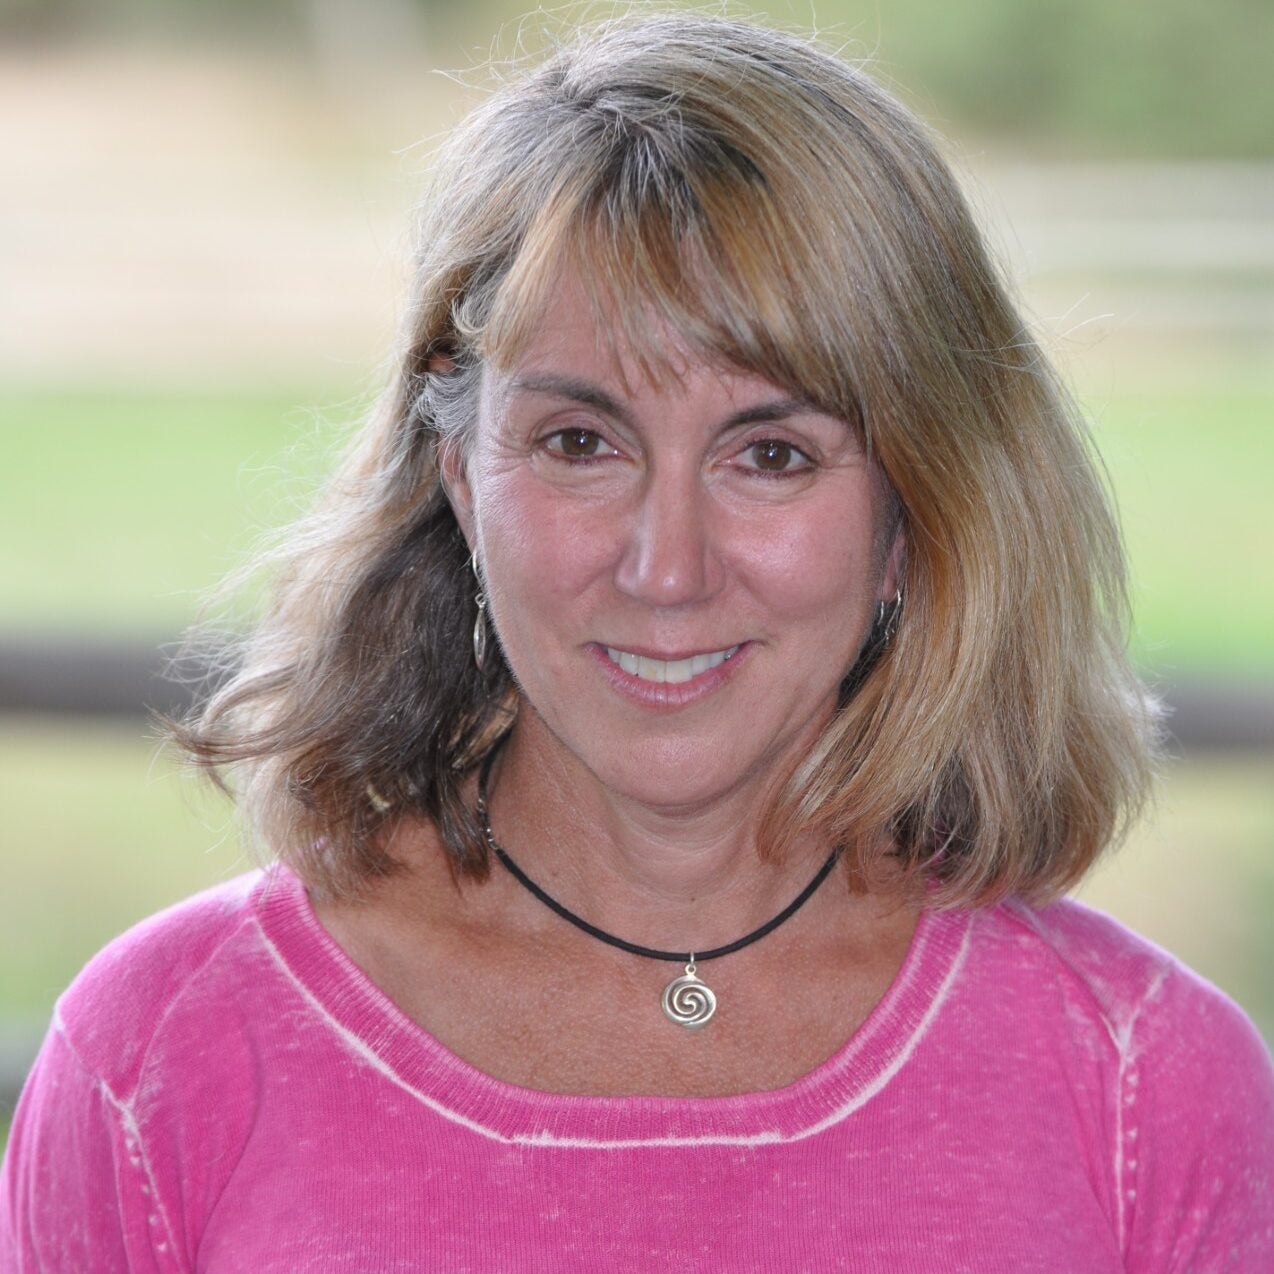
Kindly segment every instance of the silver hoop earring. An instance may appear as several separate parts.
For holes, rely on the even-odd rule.
[[[478,583],[478,589],[475,595],[476,613],[472,639],[474,660],[478,670],[483,671],[487,645],[487,629],[485,613],[486,601],[475,550],[471,556],[471,568]]]
[[[880,600],[877,607],[875,627],[879,634],[879,640],[882,645],[887,644],[893,637],[896,631],[902,607],[902,594],[899,588],[892,602],[887,604],[884,600]]]

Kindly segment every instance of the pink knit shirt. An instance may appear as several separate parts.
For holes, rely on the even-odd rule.
[[[518,1088],[476,1071],[411,1022],[357,969],[316,920],[302,885],[277,867],[208,891],[142,923],[97,955],[65,993],[17,1111],[0,1185],[0,1269],[11,1272],[207,1271],[222,1274],[421,1271],[879,1271],[894,1274],[1274,1271],[1274,1072],[1265,1046],[1235,1004],[1164,953],[1101,914],[1069,900],[1037,911],[1015,902],[976,912],[924,913],[898,977],[864,1025],[827,1062],[785,1089],[719,1098],[571,1097]]]

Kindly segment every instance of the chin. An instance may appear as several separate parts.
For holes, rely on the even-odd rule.
[[[617,794],[646,806],[671,810],[693,807],[723,796],[745,780],[754,768],[742,757],[735,759],[723,753],[720,745],[696,744],[665,738],[652,738],[627,744],[620,739],[592,748],[585,747],[579,754],[605,786]]]

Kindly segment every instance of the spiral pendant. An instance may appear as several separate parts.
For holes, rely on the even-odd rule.
[[[665,1014],[672,1022],[693,1029],[706,1025],[716,1011],[716,998],[712,990],[696,977],[693,958],[686,966],[686,975],[677,977],[665,987],[662,998],[662,1007]]]

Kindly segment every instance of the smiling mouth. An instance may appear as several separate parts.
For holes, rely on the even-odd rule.
[[[739,644],[724,650],[696,655],[689,658],[669,661],[653,659],[605,646],[606,654],[611,661],[628,673],[648,682],[678,684],[685,683],[726,661],[740,649]]]

